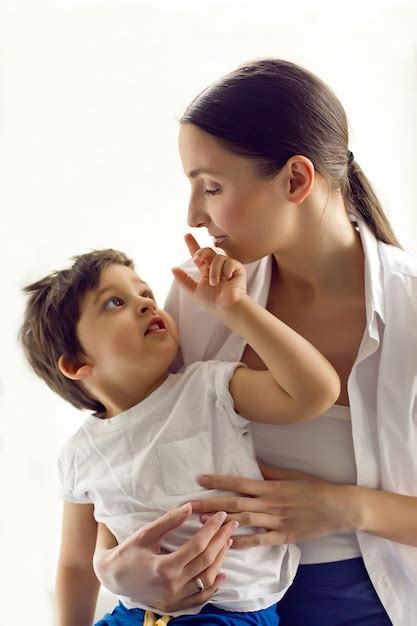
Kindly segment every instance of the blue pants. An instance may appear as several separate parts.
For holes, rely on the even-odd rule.
[[[306,565],[300,565],[293,583],[277,606],[277,610],[280,617],[280,626],[393,626],[375,591],[367,572],[362,557],[330,563]]]
[[[201,626],[278,626],[279,619],[276,613],[276,605],[260,611],[241,613],[227,611],[217,608],[213,605],[208,604],[203,607],[199,614],[193,615],[185,615],[174,618],[169,622],[168,626],[192,626],[196,625]],[[145,612],[141,609],[128,609],[120,602],[111,615],[107,614],[94,626],[139,626],[143,624]]]

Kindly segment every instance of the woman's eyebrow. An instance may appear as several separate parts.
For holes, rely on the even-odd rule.
[[[188,177],[193,178],[195,178],[201,174],[207,174],[212,176],[216,176],[220,175],[220,172],[216,172],[212,170],[208,169],[201,168],[197,168],[189,172]]]

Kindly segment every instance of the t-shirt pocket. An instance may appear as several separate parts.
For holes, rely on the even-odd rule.
[[[208,432],[203,432],[188,438],[157,445],[156,450],[166,491],[169,495],[174,495],[191,494],[206,489],[197,483],[197,478],[202,474],[210,474],[215,473],[210,437]]]

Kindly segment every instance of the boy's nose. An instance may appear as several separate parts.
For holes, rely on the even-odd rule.
[[[154,311],[156,310],[156,306],[154,302],[150,299],[143,299],[143,301],[139,304],[137,308],[137,312],[139,315],[143,315],[147,313],[149,310]]]

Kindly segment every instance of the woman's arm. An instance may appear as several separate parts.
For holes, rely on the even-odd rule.
[[[359,521],[357,529],[372,534],[394,541],[417,547],[417,497],[407,496],[379,490],[360,487],[356,487],[352,495],[352,508],[357,508]]]
[[[266,533],[238,536],[234,538],[234,547],[246,547],[264,544],[276,544],[297,543],[345,530],[358,530],[417,547],[417,498],[358,486],[332,484],[304,473],[292,470],[282,470],[259,463],[266,481],[251,480],[238,477],[216,475],[201,477],[198,482],[206,487],[237,492],[241,496],[207,499],[192,503],[193,511],[202,513],[202,520],[208,514],[220,508],[229,513],[227,520],[238,520],[241,526],[256,526],[266,528]]]
[[[61,545],[56,582],[56,590],[58,621],[59,626],[91,626],[94,620],[94,613],[100,584],[94,572],[92,564],[97,532],[97,524],[93,516],[93,505],[72,503],[64,501],[62,533]]]

